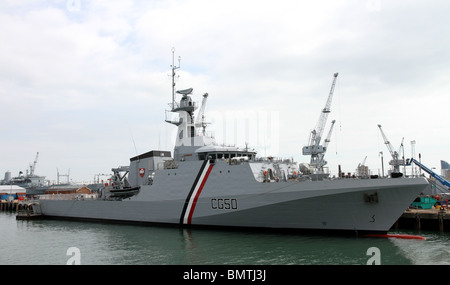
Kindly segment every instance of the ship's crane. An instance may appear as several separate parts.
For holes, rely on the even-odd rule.
[[[405,164],[403,159],[399,159],[399,155],[400,150],[399,151],[399,152],[395,151],[392,145],[386,136],[382,129],[382,127],[379,123],[378,126],[383,137],[384,142],[386,145],[392,157],[392,160],[388,163],[393,166],[393,172],[395,173],[399,173],[400,171],[400,166]],[[401,144],[400,149],[403,147],[403,139]]]
[[[205,129],[207,125],[206,121],[205,123],[205,118],[204,113],[208,96],[208,93],[205,93],[203,96],[202,104],[198,112],[198,114],[195,123],[195,127],[200,128],[198,127],[202,127],[203,129],[203,135],[205,135]]]
[[[319,171],[323,171],[323,166],[327,164],[323,159],[324,154],[325,156],[327,146],[329,142],[329,139],[325,141],[325,145],[320,145],[324,129],[328,116],[331,111],[330,109],[335,86],[338,75],[338,73],[334,73],[333,80],[330,92],[327,101],[323,110],[322,111],[315,129],[311,133],[310,137],[309,144],[302,149],[303,155],[311,155],[311,159],[310,164],[313,168]],[[330,130],[330,135],[333,127],[333,125]]]

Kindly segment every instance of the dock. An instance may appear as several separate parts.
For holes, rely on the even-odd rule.
[[[9,201],[5,200],[1,200],[0,203],[0,211],[5,212],[13,212],[17,211],[18,205],[19,205],[19,201],[17,200],[13,200]]]
[[[32,201],[20,201],[17,207],[16,216],[16,220],[24,220],[37,219],[41,219],[43,216],[41,210],[39,201],[35,201],[31,200]]]
[[[397,221],[392,228],[393,230],[402,229],[427,230],[436,231],[450,231],[450,210],[443,208],[437,209],[431,208],[433,209],[407,209]]]
[[[0,212],[7,212],[16,213],[16,219],[21,220],[38,219],[43,217],[43,216],[40,210],[40,205],[38,201],[32,200],[21,200],[23,201],[15,200],[10,201],[2,200],[0,202]]]

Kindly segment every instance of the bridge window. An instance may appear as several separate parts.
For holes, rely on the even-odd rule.
[[[226,152],[213,152],[207,153],[209,152],[205,152],[201,153],[198,153],[198,158],[199,160],[212,159],[223,159],[228,160],[237,157],[248,157],[249,160],[253,160],[255,158],[255,154],[253,153],[240,152],[236,153]]]

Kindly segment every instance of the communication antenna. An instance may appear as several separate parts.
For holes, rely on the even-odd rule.
[[[138,153],[136,145],[133,134],[131,127],[130,128],[130,133],[133,144],[135,151],[137,157]]]
[[[411,142],[411,156],[412,158],[416,158],[415,153],[415,147],[416,141],[414,140],[412,141]],[[416,170],[415,166],[412,166],[412,174],[415,178],[416,176]]]
[[[174,52],[175,54],[175,49],[173,46],[172,51],[172,66],[171,64],[172,72],[172,110],[175,109],[175,78],[176,74],[175,71],[180,68],[181,57],[179,55],[178,60],[178,66],[175,66],[174,57],[175,59]]]

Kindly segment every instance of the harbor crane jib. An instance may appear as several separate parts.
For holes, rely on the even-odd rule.
[[[382,127],[379,123],[378,126],[383,137],[384,142],[386,145],[392,157],[392,159],[389,163],[393,168],[393,173],[392,171],[391,176],[395,177],[399,177],[403,175],[400,172],[400,166],[406,165],[405,164],[403,159],[399,159],[399,154],[400,150],[398,152],[394,150],[393,146],[387,138],[385,134],[382,129]],[[403,147],[403,140],[402,143],[400,147],[400,149]]]
[[[30,163],[30,171],[29,175],[32,176],[33,176],[35,171],[38,160],[39,152],[37,152],[36,156],[32,165]]]
[[[324,156],[329,143],[331,141],[331,137],[334,125],[336,121],[337,120],[333,120],[331,123],[331,125],[327,136],[325,140],[325,142],[323,146],[324,152],[320,153],[318,156],[318,162],[319,168],[323,168],[327,163],[328,162],[324,160]]]
[[[323,173],[323,168],[326,164],[326,162],[323,158],[326,152],[327,147],[330,140],[332,129],[334,125],[335,121],[333,121],[327,138],[325,141],[324,145],[321,145],[322,135],[327,121],[328,115],[331,111],[331,104],[336,82],[339,73],[335,73],[333,76],[332,86],[325,106],[322,110],[317,124],[315,128],[311,133],[308,145],[303,147],[302,151],[303,155],[311,155],[310,165],[314,172],[319,173]]]

